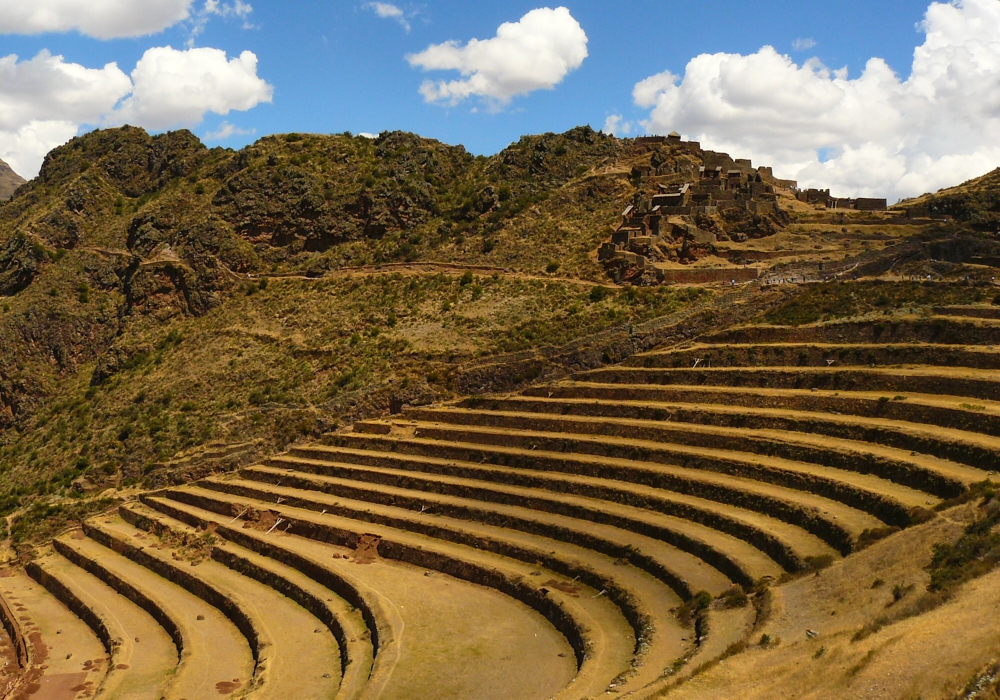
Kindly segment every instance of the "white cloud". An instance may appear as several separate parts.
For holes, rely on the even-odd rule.
[[[455,105],[470,97],[477,96],[485,99],[494,108],[508,104],[513,97],[542,89],[552,89],[564,79],[568,73],[580,67],[588,55],[586,33],[565,7],[555,9],[543,8],[530,11],[516,23],[505,23],[498,28],[496,37],[485,40],[472,39],[464,47],[454,41],[431,46],[421,53],[407,56],[410,65],[428,70],[458,70],[465,79],[446,82],[425,81],[420,90],[428,102]]]
[[[100,69],[92,69],[66,62],[61,56],[53,56],[44,50],[31,60],[21,61],[14,55],[0,58],[0,157],[22,176],[29,177],[36,174],[46,153],[76,135],[80,123],[98,123],[132,89],[132,82],[113,62]]]
[[[817,42],[811,38],[798,38],[793,41],[792,46],[795,51],[807,51],[817,46]]]
[[[257,59],[250,51],[230,60],[222,50],[204,48],[179,51],[167,47],[148,49],[129,77],[112,62],[100,69],[87,68],[42,51],[33,59],[20,62],[15,54],[0,58],[0,159],[7,161],[21,176],[34,177],[46,153],[76,135],[82,125],[107,125],[128,123],[154,130],[199,124],[207,112],[224,115],[233,110],[247,110],[272,98],[273,88],[256,75]]]
[[[210,131],[205,134],[206,141],[223,141],[238,135],[252,135],[256,133],[256,129],[243,129],[232,124],[227,121],[223,121],[215,131]]]
[[[403,27],[408,34],[411,30],[411,27],[404,11],[399,7],[393,4],[382,2],[370,2],[362,6],[375,12],[380,18],[393,19]]]
[[[620,137],[625,136],[633,132],[634,124],[629,121],[625,121],[622,115],[615,114],[607,117],[602,132]]]
[[[362,132],[357,135],[359,136],[370,140],[378,139],[378,135],[372,133]]]
[[[189,18],[193,0],[3,0],[0,4],[0,34],[34,34],[75,31],[100,39],[132,37],[154,34]]]
[[[188,48],[193,48],[197,37],[203,33],[211,17],[220,17],[227,20],[233,18],[243,20],[243,29],[250,29],[254,28],[248,19],[253,10],[251,5],[240,0],[236,0],[232,3],[226,3],[219,0],[205,0],[203,8],[195,14],[192,24],[190,37],[187,43]]]
[[[667,72],[651,77],[635,86],[634,97],[638,105],[652,110],[644,125],[648,132],[681,131],[709,147],[774,165],[779,176],[798,179],[801,186],[829,186],[842,195],[909,196],[951,185],[988,171],[1000,164],[1000,3],[996,0],[957,0],[931,3],[922,26],[927,38],[915,49],[911,75],[905,82],[880,58],[870,59],[860,77],[850,79],[846,69],[830,70],[813,58],[800,66],[768,46],[751,55],[703,54],[689,61],[682,79]]]
[[[13,131],[0,130],[0,160],[6,161],[12,169],[24,178],[31,178],[37,173],[46,154],[53,149],[65,143],[78,134],[79,125],[70,121],[54,121],[33,121]]]
[[[245,111],[272,99],[273,87],[257,76],[257,56],[248,50],[229,60],[223,50],[210,48],[198,48],[181,51],[168,47],[148,49],[131,74],[134,87],[132,93],[111,116],[109,122],[130,123],[157,130],[179,125],[190,126],[198,124],[207,112],[225,115],[234,110]]]

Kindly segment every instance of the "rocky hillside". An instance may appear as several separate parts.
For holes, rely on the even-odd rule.
[[[9,199],[17,189],[26,181],[10,168],[8,164],[0,159],[0,201]]]
[[[0,208],[0,481],[2,515],[42,495],[73,496],[121,484],[176,478],[282,447],[302,435],[315,435],[341,421],[504,383],[512,386],[564,364],[601,362],[608,345],[574,350],[567,359],[523,362],[510,371],[490,369],[490,356],[551,348],[706,302],[712,295],[701,290],[614,290],[593,254],[633,191],[628,164],[609,169],[607,163],[629,158],[630,144],[585,128],[524,139],[492,158],[473,157],[463,149],[401,133],[387,133],[374,140],[348,135],[267,137],[240,152],[206,148],[188,131],[155,136],[129,127],[87,134],[50,153],[37,177]]]
[[[992,172],[954,187],[941,190],[933,194],[926,194],[914,199],[901,202],[897,208],[912,210],[918,213],[952,217],[978,230],[992,232],[1000,232],[1000,167]]]

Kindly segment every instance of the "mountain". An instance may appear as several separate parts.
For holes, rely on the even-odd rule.
[[[888,268],[910,236],[922,237],[905,264],[929,259],[928,241],[955,237],[938,222],[899,222],[897,213],[830,210],[804,201],[766,170],[688,144],[615,138],[582,126],[562,134],[528,135],[491,158],[411,134],[390,131],[374,139],[350,135],[271,135],[241,150],[209,149],[186,130],[151,136],[140,129],[127,127],[88,133],[49,153],[39,175],[0,208],[0,484],[7,512],[40,495],[65,493],[69,486],[163,482],[189,476],[212,444],[245,445],[250,454],[274,452],[296,439],[401,405],[518,386],[538,378],[623,357],[636,348],[634,327],[652,319],[704,312],[706,319],[750,317],[780,302],[791,290],[774,287],[747,306],[731,306],[719,289],[661,284],[668,278],[698,282],[842,274],[863,264]],[[637,238],[648,258],[631,252],[602,263],[597,251],[660,194],[699,174],[708,163],[711,171],[740,167],[746,191],[768,192],[768,213],[740,190],[727,195],[739,208],[708,207],[662,219],[659,238]],[[990,241],[978,241],[967,248],[988,255]]]
[[[12,170],[8,164],[0,159],[0,201],[9,199],[18,188],[25,183],[25,180]]]

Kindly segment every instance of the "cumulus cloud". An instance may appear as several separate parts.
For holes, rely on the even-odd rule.
[[[811,38],[797,38],[792,44],[794,51],[804,51],[809,50],[817,46],[817,42]]]
[[[634,127],[633,123],[625,120],[623,116],[619,114],[615,114],[607,117],[602,132],[619,137],[626,136],[631,133]]]
[[[72,63],[43,51],[30,60],[21,61],[15,54],[0,58],[0,157],[25,178],[36,175],[46,152],[77,135],[83,125],[102,126],[128,123],[154,130],[198,124],[208,112],[224,115],[233,110],[246,110],[272,99],[273,88],[256,75],[257,59],[250,51],[230,60],[222,50],[204,48],[179,51],[166,47],[149,49],[128,76],[114,62],[96,70]]]
[[[132,37],[154,34],[189,18],[194,0],[6,0],[0,3],[0,34],[34,34],[75,31],[100,39]]]
[[[420,53],[406,56],[410,64],[428,71],[447,70],[458,71],[465,79],[439,82],[425,81],[420,90],[427,102],[455,105],[470,97],[482,97],[495,108],[508,104],[513,97],[542,89],[553,89],[572,71],[580,67],[588,55],[586,33],[565,7],[554,9],[542,8],[531,11],[515,23],[505,23],[498,28],[496,37],[484,40],[472,39],[464,46],[454,41],[433,45]]]
[[[931,3],[921,27],[926,35],[924,43],[915,50],[910,78],[903,80],[880,58],[871,58],[860,76],[850,79],[847,69],[831,70],[814,58],[800,65],[768,46],[751,55],[723,54],[701,55],[689,61],[683,77],[664,72],[636,84],[633,95],[638,106],[651,109],[644,127],[650,132],[679,131],[708,147],[754,158],[760,164],[773,164],[779,176],[798,179],[801,186],[827,186],[844,195],[903,197],[939,189],[989,171],[1000,164],[1000,3],[996,0],[957,0]]]
[[[110,121],[135,124],[157,130],[179,125],[191,126],[199,123],[207,111],[226,116],[231,110],[246,111],[263,102],[271,102],[274,88],[257,76],[257,56],[247,50],[238,57],[228,59],[224,51],[211,48],[198,48],[181,51],[168,47],[148,49],[131,74],[134,87],[132,93],[115,112]]]
[[[375,12],[378,17],[394,20],[400,24],[408,34],[411,30],[411,27],[404,11],[399,7],[393,4],[382,2],[371,2],[364,5],[364,9],[369,9]]]
[[[21,61],[14,55],[0,58],[0,157],[22,176],[29,177],[36,174],[45,153],[76,135],[80,123],[98,123],[104,115],[113,111],[118,101],[132,89],[131,79],[113,63],[98,69],[86,68],[78,64],[66,63],[63,58],[43,51],[31,60]]]

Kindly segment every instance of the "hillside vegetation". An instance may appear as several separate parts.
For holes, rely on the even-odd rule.
[[[126,127],[81,136],[48,155],[39,176],[0,209],[0,475],[5,513],[44,494],[72,496],[179,470],[182,480],[210,442],[241,445],[251,454],[279,449],[302,435],[317,435],[344,417],[375,414],[403,402],[428,402],[451,394],[456,370],[467,360],[552,345],[666,314],[711,295],[700,290],[611,288],[592,254],[632,191],[626,170],[596,173],[596,166],[627,153],[627,143],[582,127],[562,135],[527,137],[489,160],[412,134],[388,133],[378,137],[288,135],[265,138],[240,152],[206,148],[188,131],[154,136]]]

